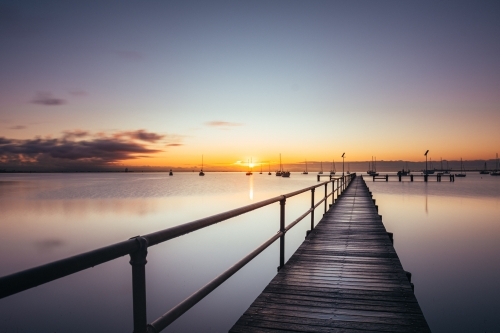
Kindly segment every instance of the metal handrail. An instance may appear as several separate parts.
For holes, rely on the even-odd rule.
[[[218,214],[145,235],[134,237],[128,240],[26,270],[5,276],[0,278],[0,299],[86,269],[118,258],[130,254],[133,274],[133,292],[134,332],[159,332],[179,317],[220,285],[279,238],[280,242],[280,263],[279,270],[284,264],[284,247],[285,233],[311,213],[311,229],[313,229],[314,210],[324,202],[326,211],[327,200],[331,195],[333,205],[335,190],[338,197],[357,174],[350,174],[317,184],[306,188]],[[272,204],[280,201],[281,208],[280,219],[280,230],[273,236],[253,251],[203,287],[153,322],[148,325],[146,319],[145,267],[148,248],[166,241]],[[312,196],[312,207],[286,227],[284,225],[284,210],[286,199],[298,195],[311,190]],[[325,197],[314,205],[314,189],[325,185]],[[332,182],[332,191],[327,195],[327,185]]]

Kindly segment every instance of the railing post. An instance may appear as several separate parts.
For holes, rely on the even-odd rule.
[[[326,215],[327,209],[327,187],[328,183],[325,184],[325,189],[324,204],[324,212]]]
[[[285,208],[286,198],[284,197],[280,202],[280,232],[284,233],[280,236],[280,264],[278,268],[278,272],[284,265],[285,259]]]
[[[331,192],[332,198],[332,206],[335,202],[335,179],[331,182],[332,186],[332,190]]]
[[[138,236],[130,239],[135,239],[139,244],[139,248],[137,251],[130,254],[130,263],[132,266],[132,276],[133,298],[133,316],[134,328],[133,333],[147,333],[146,292],[145,266],[147,262],[146,258],[147,254],[147,240],[142,237]]]
[[[311,189],[311,207],[313,210],[311,212],[311,230],[315,229],[314,228],[314,203],[315,205],[314,198],[315,188]]]

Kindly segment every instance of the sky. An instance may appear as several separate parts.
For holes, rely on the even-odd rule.
[[[345,152],[347,161],[369,161],[373,155],[379,160],[423,161],[426,149],[433,160],[494,159],[500,147],[500,1],[91,1],[0,1],[0,169],[74,169],[118,167],[163,167],[180,169],[200,166],[202,154],[205,166],[230,170],[249,162],[278,164],[280,152],[284,163],[337,160]]]

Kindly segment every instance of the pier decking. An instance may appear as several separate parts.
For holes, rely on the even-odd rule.
[[[411,284],[396,253],[369,191],[362,177],[356,177],[291,258],[231,329],[230,332],[420,332],[431,332],[413,292]]]

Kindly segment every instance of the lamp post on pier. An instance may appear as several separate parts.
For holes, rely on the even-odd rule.
[[[425,174],[426,176],[428,174],[427,169],[427,155],[429,151],[430,150],[427,150],[424,155],[425,155],[426,159],[426,163]]]
[[[341,157],[343,158],[343,171],[342,176],[344,176],[344,160],[345,152],[344,152]]]

